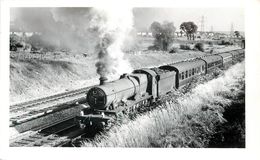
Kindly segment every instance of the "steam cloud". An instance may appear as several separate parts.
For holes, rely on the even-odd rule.
[[[94,10],[98,13],[92,20],[91,23],[91,27],[99,31],[100,42],[97,46],[97,49],[99,60],[96,64],[98,74],[102,77],[106,77],[110,74],[119,75],[125,73],[130,73],[132,70],[130,63],[124,59],[124,54],[122,50],[123,43],[127,36],[131,30],[133,25],[133,17],[131,8],[123,8],[115,10],[114,8],[107,8],[105,9],[99,8]]]
[[[133,25],[133,15],[131,8],[123,8],[119,9],[111,8],[13,8],[11,11],[11,15],[14,23],[11,26],[11,31],[40,32],[42,40],[49,44],[55,45],[61,48],[68,48],[75,51],[81,51],[94,54],[98,54],[99,61],[96,64],[98,74],[105,76],[112,74],[116,75],[124,73],[128,73],[132,71],[132,69],[128,61],[124,59],[124,54],[121,50],[125,39],[131,30]]]

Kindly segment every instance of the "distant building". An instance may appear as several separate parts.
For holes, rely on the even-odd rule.
[[[142,32],[137,32],[137,36],[148,37],[152,37],[152,32],[144,31],[140,31]]]
[[[152,32],[148,32],[148,36],[151,37],[152,37]]]
[[[31,37],[33,35],[37,35],[35,34],[40,35],[42,34],[39,32],[26,32],[16,31],[14,32],[10,32],[10,34],[14,34],[20,37]]]

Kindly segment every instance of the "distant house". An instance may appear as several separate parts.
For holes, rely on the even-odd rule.
[[[141,34],[142,36],[146,36],[148,34],[146,32],[142,32]]]
[[[148,32],[147,36],[148,35],[150,37],[152,37],[152,32]]]
[[[180,37],[181,36],[180,32],[176,32],[173,34],[177,37]]]
[[[152,32],[144,31],[140,31],[142,32],[137,32],[138,37],[139,36],[146,37],[152,37]]]
[[[137,36],[141,36],[143,34],[141,32],[137,32]]]
[[[214,33],[213,32],[209,32],[208,35],[208,36],[213,37],[214,35]]]
[[[33,35],[38,34],[36,35],[40,35],[43,33],[39,32],[29,32],[15,31],[11,31],[10,34],[14,34],[20,37],[31,37]]]

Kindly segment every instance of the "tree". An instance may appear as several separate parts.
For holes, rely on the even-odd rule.
[[[161,33],[161,28],[162,30],[161,25],[159,22],[153,22],[150,27],[151,33],[152,31],[152,36],[155,37],[160,33]]]
[[[11,34],[10,37],[10,46],[9,47],[10,51],[16,51],[18,47],[19,48],[23,47],[22,41],[20,37],[14,34]]]
[[[168,49],[170,45],[173,41],[174,37],[174,33],[176,29],[174,26],[175,25],[171,22],[165,22],[162,24],[161,24],[158,22],[153,22],[150,27],[152,34],[155,39],[153,48],[156,49],[160,49],[165,51],[168,50]]]
[[[195,40],[195,35],[194,35],[197,31],[198,28],[196,24],[195,23],[190,21],[191,22],[184,22],[180,25],[180,29],[184,31],[186,33],[188,41],[189,40],[191,40],[191,39]]]
[[[238,39],[240,36],[240,32],[239,31],[235,31],[234,33]]]
[[[182,38],[183,33],[182,29],[180,32]]]

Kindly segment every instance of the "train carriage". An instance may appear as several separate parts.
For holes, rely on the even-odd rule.
[[[233,59],[238,59],[240,55],[240,52],[238,50],[234,50],[229,52],[232,54]]]
[[[214,68],[221,67],[222,67],[222,57],[219,55],[212,55],[208,56],[202,57],[200,58],[205,61],[206,65],[206,74],[212,72]]]
[[[222,57],[222,64],[224,68],[226,68],[230,66],[231,64],[232,66],[232,54],[227,52],[218,54],[219,55]]]
[[[240,50],[234,50],[229,52],[232,54],[232,58],[233,64],[234,64],[240,61],[243,56],[241,56],[245,53],[244,52],[240,52]]]
[[[204,74],[205,72],[205,63],[203,60],[198,59],[191,61],[181,62],[174,64],[170,65],[162,66],[159,68],[170,69],[176,72],[176,82],[175,87],[178,88],[186,84],[191,81],[194,77],[202,73]]]
[[[244,50],[237,50],[239,53],[239,58],[244,58],[245,57],[245,53]]]

